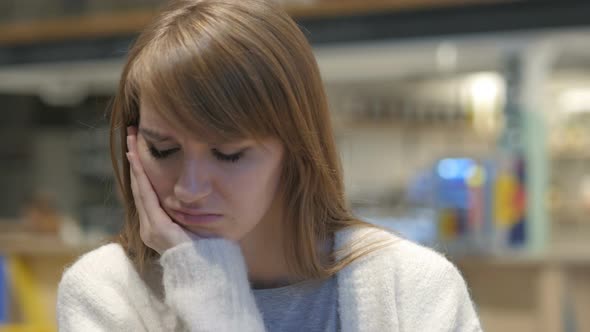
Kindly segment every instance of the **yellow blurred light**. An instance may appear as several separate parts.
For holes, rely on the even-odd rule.
[[[493,72],[481,72],[468,77],[465,84],[467,95],[467,102],[470,107],[472,121],[476,130],[483,132],[492,132],[496,129],[497,125],[498,114],[504,101],[504,80],[500,74]]]
[[[471,187],[482,187],[486,180],[486,172],[484,168],[480,166],[475,165],[469,170],[469,174],[467,178],[467,184]]]

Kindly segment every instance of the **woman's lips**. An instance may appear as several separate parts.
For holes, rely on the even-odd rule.
[[[173,214],[180,223],[189,224],[208,224],[216,222],[222,219],[222,214],[206,213],[198,213],[193,214],[193,213],[182,212],[177,210],[172,210]]]

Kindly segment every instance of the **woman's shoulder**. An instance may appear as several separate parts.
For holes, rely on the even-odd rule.
[[[363,267],[368,269],[379,270],[388,273],[401,281],[407,280],[411,281],[417,279],[422,280],[428,277],[447,276],[452,276],[458,281],[462,282],[462,278],[459,273],[454,264],[449,261],[443,254],[431,248],[426,247],[406,239],[392,232],[383,229],[370,227],[364,227],[350,230],[338,235],[339,239],[337,242],[342,244],[347,243],[351,243],[355,247],[368,247],[375,246],[376,250],[366,257]],[[433,280],[441,280],[439,277]]]
[[[442,254],[430,248],[422,246],[383,229],[371,227],[352,229],[337,235],[337,242],[347,247],[366,248],[376,245],[376,249],[339,272],[339,279],[344,300],[349,304],[362,307],[364,312],[372,312],[371,317],[383,317],[385,326],[400,324],[405,326],[404,330],[415,331],[451,330],[472,331],[481,331],[477,316],[474,310],[466,284],[458,269]],[[423,319],[426,315],[430,319]]]
[[[371,318],[382,317],[383,327],[399,324],[409,331],[436,331],[441,330],[482,331],[466,284],[458,269],[445,256],[438,252],[405,239],[393,233],[375,227],[364,227],[337,236],[337,243],[345,241],[355,248],[357,242],[363,249],[376,244],[377,248],[372,252],[339,272],[339,282],[345,307],[362,307],[362,312],[371,312]]]

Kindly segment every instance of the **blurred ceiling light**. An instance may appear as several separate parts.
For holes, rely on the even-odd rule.
[[[502,87],[503,81],[500,74],[489,72],[488,72],[474,74],[469,80],[469,88],[472,99],[478,106],[493,106],[497,102],[500,95],[500,91]],[[477,111],[489,111],[494,109],[483,107],[476,110]]]
[[[558,98],[558,104],[561,110],[566,113],[577,113],[590,112],[590,88],[576,88],[570,89],[561,92]]]
[[[458,52],[456,45],[450,42],[442,42],[437,46],[436,51],[436,64],[438,69],[443,72],[450,72],[455,70],[457,66]]]
[[[499,73],[493,72],[482,72],[471,75],[467,79],[464,86],[467,98],[466,103],[471,114],[472,114],[473,124],[476,130],[488,133],[493,132],[497,127],[497,121],[499,113],[503,105],[505,98],[505,83],[503,78]]]
[[[42,101],[48,105],[55,106],[62,106],[71,107],[79,105],[88,97],[88,87],[78,82],[57,81],[52,84],[46,84],[39,87],[39,95]]]
[[[0,67],[0,93],[32,95],[37,93],[45,103],[52,105],[74,106],[89,95],[113,95],[116,91],[124,62],[120,59],[105,60],[72,62],[56,63],[42,63],[18,66],[10,66]]]

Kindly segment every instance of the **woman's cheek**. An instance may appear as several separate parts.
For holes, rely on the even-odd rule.
[[[167,190],[168,186],[173,188],[173,182],[171,185],[169,177],[170,172],[166,172],[159,163],[148,155],[142,162],[146,175],[158,197],[162,200],[166,195]]]

